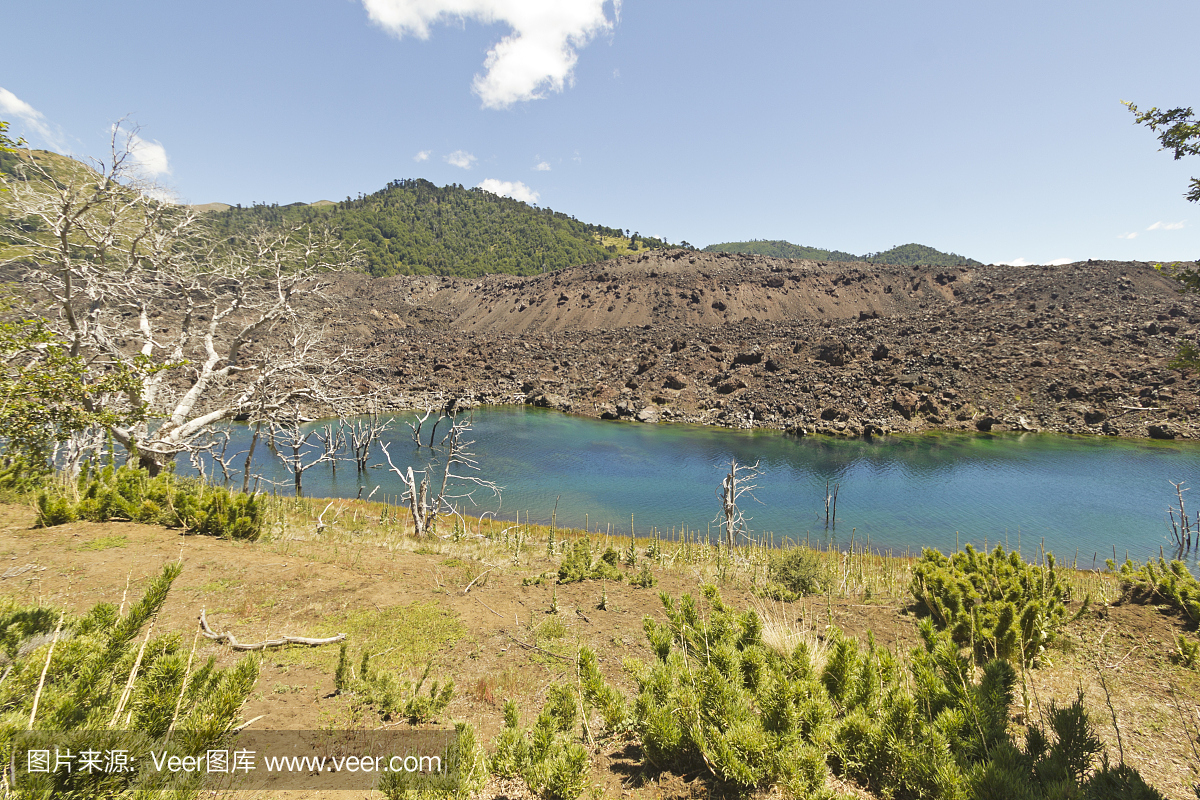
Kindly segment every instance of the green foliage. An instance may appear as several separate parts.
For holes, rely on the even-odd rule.
[[[635,576],[630,579],[630,585],[634,587],[643,588],[651,588],[657,584],[657,579],[654,575],[648,563],[643,562],[639,571]]]
[[[829,586],[831,579],[828,565],[818,552],[807,547],[794,547],[772,554],[768,566],[769,584],[756,588],[758,594],[789,602],[799,597],[823,592]]]
[[[1152,559],[1139,567],[1129,558],[1121,565],[1118,576],[1123,598],[1137,602],[1164,602],[1185,615],[1193,625],[1200,624],[1200,584],[1183,561],[1175,560],[1168,563],[1164,558]],[[1110,570],[1114,570],[1115,566],[1111,559],[1106,562]]]
[[[1167,364],[1168,369],[1177,370],[1200,370],[1200,348],[1196,344],[1185,339],[1180,339],[1177,344],[1176,353]],[[1163,265],[1156,265],[1156,269],[1161,269]]]
[[[592,708],[598,710],[604,722],[605,729],[610,735],[624,736],[630,732],[633,722],[625,698],[615,689],[605,682],[599,670],[596,654],[591,648],[585,646],[580,649],[578,662],[581,688],[585,717]]]
[[[391,672],[370,672],[370,652],[363,651],[357,678],[351,677],[347,645],[343,642],[334,676],[335,690],[340,694],[353,695],[364,704],[375,708],[384,720],[401,718],[413,725],[435,721],[446,709],[453,698],[455,689],[453,681],[431,683],[426,694],[422,692],[432,668],[432,663],[427,664],[421,676],[415,683],[408,680],[399,681]]]
[[[210,487],[197,480],[182,478],[166,472],[151,478],[147,471],[129,466],[115,469],[109,466],[93,474],[82,472],[76,488],[78,499],[72,502],[72,487],[57,485],[40,492],[36,499],[36,527],[49,527],[66,523],[80,518],[96,522],[123,520],[183,528],[193,533],[243,540],[256,540],[261,534],[265,520],[264,500],[258,495],[231,491],[221,487]]]
[[[258,676],[258,660],[251,655],[225,670],[217,669],[213,658],[189,673],[187,655],[176,632],[146,638],[141,631],[160,610],[181,567],[170,563],[151,583],[144,597],[122,618],[114,604],[101,603],[81,617],[67,617],[57,610],[35,607],[11,607],[0,613],[0,633],[6,677],[0,684],[0,754],[24,764],[24,751],[36,746],[40,735],[53,746],[111,747],[143,752],[153,739],[153,746],[179,756],[199,756],[225,740]],[[164,787],[156,771],[137,768],[128,773],[92,774],[79,770],[23,775],[18,797],[113,797],[129,791]],[[178,797],[195,796],[198,785],[186,783],[172,787],[183,790]],[[31,734],[27,732],[36,695],[38,707]]]
[[[573,687],[559,684],[553,687],[532,729],[521,729],[517,705],[510,699],[504,704],[505,726],[494,742],[491,770],[501,777],[520,777],[533,792],[549,800],[574,800],[581,795],[586,785],[591,764],[586,749],[574,739],[579,720],[578,697]]]
[[[71,355],[66,344],[48,328],[45,321],[21,310],[16,299],[0,292],[0,440],[5,454],[0,469],[10,473],[8,480],[16,480],[11,474],[12,467],[18,464],[26,476],[24,484],[49,472],[49,454],[53,443],[65,441],[71,434],[95,425],[107,425],[122,421],[133,421],[134,417],[122,417],[111,411],[94,411],[90,400],[98,394],[129,391],[136,388],[136,379],[126,368],[117,369],[99,379],[90,378],[83,358]]]
[[[0,174],[11,174],[19,160],[16,154],[17,148],[25,146],[25,142],[22,138],[14,141],[8,136],[9,121],[0,120]],[[8,191],[6,187],[0,186],[0,195]]]
[[[1070,587],[1060,577],[1052,554],[1046,554],[1044,565],[1027,564],[1016,551],[1006,554],[1000,545],[989,554],[979,554],[970,544],[964,550],[948,558],[936,550],[925,549],[913,569],[911,591],[922,611],[929,614],[940,629],[948,630],[959,645],[970,647],[980,663],[996,657],[1031,665],[1045,659],[1045,650],[1056,638],[1066,619],[1066,603],[1070,598]]]
[[[352,680],[351,669],[348,654],[348,643],[344,641],[340,644],[338,661],[335,669],[334,680],[335,692],[339,694],[347,693],[351,690]]]
[[[466,189],[460,185],[438,187],[424,179],[392,181],[380,192],[322,207],[303,204],[239,207],[207,215],[220,234],[227,235],[247,230],[254,225],[325,224],[338,229],[344,242],[359,246],[365,255],[370,273],[375,276],[406,274],[439,274],[474,276],[491,273],[530,275],[613,258],[603,245],[605,240],[625,237],[621,230],[581,222],[570,216],[477,189]],[[664,248],[667,242],[639,236],[642,246]]]
[[[47,463],[42,461],[33,462],[28,455],[0,455],[0,497],[14,499],[27,496],[45,483],[49,471]]]
[[[489,774],[486,754],[480,745],[474,728],[466,723],[455,723],[456,736],[443,758],[444,774],[431,776],[414,774],[399,770],[385,772],[382,776],[378,787],[388,800],[465,800],[478,794],[485,784]]]
[[[1178,160],[1186,156],[1200,155],[1200,121],[1195,116],[1192,108],[1178,108],[1162,111],[1154,107],[1146,111],[1141,111],[1135,104],[1126,102],[1128,109],[1135,115],[1137,124],[1144,124],[1157,134],[1163,149],[1173,151],[1174,160]],[[1191,202],[1200,202],[1200,179],[1192,178],[1190,190],[1184,195]]]
[[[784,240],[754,240],[746,242],[732,242],[715,244],[702,248],[706,252],[722,252],[756,254],[779,258],[842,262],[865,261],[871,263],[890,264],[910,266],[915,265],[944,266],[979,265],[980,262],[952,253],[945,253],[924,245],[914,244],[900,245],[887,251],[859,256],[847,252],[795,245]]]
[[[9,121],[0,120],[0,152],[13,152],[16,148],[24,145],[24,140],[20,139],[13,141],[9,136],[7,132],[10,125]]]
[[[622,580],[625,576],[617,567],[620,555],[615,549],[609,547],[594,561],[590,539],[582,538],[576,541],[561,563],[558,572],[558,583],[569,583],[587,580]]]
[[[1145,125],[1158,135],[1162,149],[1173,151],[1173,159],[1178,160],[1186,156],[1200,155],[1200,121],[1196,117],[1192,108],[1179,107],[1163,111],[1155,107],[1142,111],[1134,103],[1122,101],[1135,116],[1136,124]],[[1156,264],[1155,269],[1165,273],[1180,284],[1179,293],[1200,293],[1200,269],[1194,261],[1190,265],[1178,262],[1168,265]],[[1184,340],[1180,344],[1175,356],[1167,366],[1172,369],[1200,369],[1200,349],[1192,342]],[[1200,179],[1193,177],[1185,197],[1190,202],[1200,202]]]
[[[1050,711],[1048,729],[1032,724],[1024,747],[1017,747],[1007,729],[1017,676],[1010,661],[995,657],[978,670],[974,658],[927,617],[919,623],[923,645],[912,652],[906,669],[895,655],[869,637],[865,645],[834,630],[823,668],[813,661],[807,645],[801,642],[788,654],[764,646],[761,622],[753,610],[739,614],[724,603],[715,588],[707,586],[702,600],[661,594],[666,622],[643,621],[655,658],[651,663],[626,663],[637,687],[631,702],[604,681],[592,650],[580,649],[579,678],[585,713],[599,712],[606,735],[637,740],[647,767],[682,774],[706,774],[718,785],[741,793],[774,786],[793,797],[829,797],[828,772],[853,780],[877,796],[892,798],[1037,798],[1100,797],[1109,780],[1141,781],[1131,769],[1094,769],[1101,747],[1080,702]]]
[[[781,240],[754,240],[743,242],[732,242],[712,244],[703,248],[703,252],[718,252],[755,254],[778,258],[802,260],[833,261],[858,261],[859,257],[847,252],[822,249],[797,245]]]
[[[1176,655],[1180,664],[1190,669],[1196,669],[1200,668],[1200,641],[1194,641],[1190,640],[1182,634],[1176,634],[1175,640],[1176,644]]]
[[[1028,728],[1024,747],[1019,747],[1010,739],[998,742],[992,750],[990,759],[973,770],[970,776],[970,794],[978,798],[1085,798],[1161,800],[1164,796],[1147,785],[1134,768],[1124,765],[1111,767],[1083,706],[1083,699],[1081,694],[1065,708],[1052,703],[1048,716],[1048,729],[1036,724]]]

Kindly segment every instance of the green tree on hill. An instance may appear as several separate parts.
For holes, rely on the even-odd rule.
[[[370,274],[377,276],[404,274],[439,274],[474,276],[491,273],[527,275],[613,258],[616,253],[605,246],[605,239],[627,239],[624,230],[586,223],[560,212],[455,184],[439,187],[426,180],[393,180],[381,191],[329,205],[258,205],[212,213],[208,216],[221,232],[231,235],[256,223],[272,225],[322,223],[339,230],[342,241],[362,248]],[[642,247],[666,248],[667,242],[633,233],[632,241],[640,241]]]
[[[857,255],[843,251],[825,249],[796,245],[784,240],[754,240],[746,242],[732,242],[709,245],[704,248],[704,252],[746,253],[786,259],[842,262],[863,261],[880,264],[948,266],[979,265],[978,261],[953,253],[946,253],[927,246],[914,243],[898,246],[882,252]]]

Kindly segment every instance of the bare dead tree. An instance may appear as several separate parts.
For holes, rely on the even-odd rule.
[[[414,442],[419,448],[426,447],[433,451],[435,445],[436,431],[441,422],[447,419],[446,413],[440,413],[434,421],[428,443],[422,442],[422,428],[435,410],[431,407],[427,407],[424,414],[413,421],[407,421],[406,425],[410,428],[410,435]],[[446,440],[445,436],[439,444],[444,444]],[[453,420],[453,414],[449,417]]]
[[[1194,544],[1193,537],[1200,539],[1200,519],[1189,518],[1185,509],[1183,492],[1190,490],[1184,486],[1184,482],[1167,481],[1176,489],[1179,519],[1175,519],[1175,509],[1170,506],[1167,507],[1176,548],[1179,553],[1190,552]]]
[[[717,494],[721,501],[721,512],[718,518],[726,546],[732,551],[740,538],[748,538],[749,529],[747,524],[751,518],[747,517],[740,505],[741,498],[747,495],[755,499],[753,493],[758,487],[754,482],[761,474],[758,462],[750,466],[739,464],[734,458],[730,463],[729,471],[723,480]]]
[[[312,228],[260,229],[231,237],[214,235],[192,210],[160,200],[153,188],[138,180],[133,170],[136,130],[117,125],[113,132],[111,161],[95,163],[95,169],[50,154],[24,153],[15,176],[0,176],[10,219],[36,222],[32,225],[0,224],[0,233],[16,244],[19,255],[10,260],[25,270],[23,285],[42,304],[49,325],[69,346],[70,355],[84,358],[91,377],[126,368],[138,377],[136,388],[115,396],[92,396],[90,406],[119,410],[123,421],[105,431],[153,473],[204,439],[215,423],[253,412],[267,418],[296,401],[314,402],[328,382],[324,369],[332,360],[318,329],[303,325],[298,300],[322,294],[327,273],[356,268],[360,261],[329,232]]]
[[[337,463],[341,458],[342,451],[346,445],[346,437],[343,422],[340,418],[337,423],[328,423],[314,432],[315,437],[331,465],[332,472],[336,476]]]
[[[372,446],[377,442],[393,421],[392,416],[382,420],[377,412],[373,410],[368,419],[358,418],[348,424],[349,436],[349,442],[357,468],[359,474],[365,474]]]
[[[830,492],[829,481],[827,481],[824,500],[825,514],[825,524],[826,528],[831,526],[836,527],[836,511],[837,499],[840,489],[840,483],[834,485],[832,492]]]
[[[435,534],[438,516],[443,513],[462,517],[461,505],[465,502],[474,503],[474,493],[481,489],[491,492],[495,497],[500,497],[502,488],[493,481],[469,473],[479,471],[478,461],[470,449],[474,442],[465,438],[471,427],[470,419],[453,421],[449,432],[436,448],[431,445],[422,445],[417,448],[429,446],[442,452],[442,464],[431,463],[427,469],[415,470],[410,466],[402,470],[394,464],[386,444],[380,445],[390,468],[400,479],[406,488],[403,493],[409,506],[416,536],[422,537]],[[431,496],[431,487],[437,492]]]
[[[302,497],[302,477],[305,471],[332,458],[327,448],[314,446],[312,440],[318,437],[319,431],[314,429],[306,429],[306,421],[298,405],[293,407],[288,417],[272,423],[273,431],[274,452],[292,475],[296,497]]]

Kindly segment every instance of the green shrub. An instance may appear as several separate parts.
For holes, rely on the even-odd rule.
[[[70,523],[77,519],[75,508],[67,497],[59,495],[51,495],[42,490],[36,497],[36,516],[35,527],[50,527]]]
[[[996,657],[977,670],[974,654],[962,650],[947,631],[938,631],[930,617],[919,622],[923,645],[912,652],[906,668],[892,652],[869,637],[865,645],[834,630],[824,667],[818,671],[804,642],[785,654],[764,646],[761,621],[753,611],[737,614],[711,586],[704,588],[702,604],[692,597],[661,595],[666,621],[643,620],[655,659],[649,663],[627,662],[637,688],[631,701],[603,681],[593,651],[581,648],[578,667],[585,713],[599,712],[607,736],[631,737],[639,744],[645,767],[686,775],[708,775],[717,787],[740,793],[776,787],[791,797],[820,798],[833,795],[826,782],[830,771],[858,783],[876,796],[894,798],[1100,798],[1113,780],[1145,786],[1130,767],[1095,769],[1100,744],[1080,702],[1051,710],[1048,730],[1032,725],[1023,748],[1013,742],[1007,726],[1018,673],[1009,661]],[[523,756],[518,734],[505,732],[496,767],[513,769]],[[516,729],[514,706],[509,729]]]
[[[586,749],[574,738],[579,723],[578,698],[575,688],[565,685],[556,685],[550,691],[548,699],[531,729],[521,729],[517,705],[510,699],[504,705],[505,727],[496,738],[490,767],[495,774],[505,777],[520,777],[530,790],[548,800],[576,800],[585,789],[591,765]]]
[[[146,640],[139,632],[158,614],[181,567],[171,563],[151,582],[144,597],[122,616],[114,604],[101,603],[81,617],[64,616],[59,609],[11,607],[0,614],[0,638],[6,677],[0,684],[0,751],[17,763],[25,763],[24,750],[49,746],[76,750],[113,748],[144,752],[149,746],[180,756],[201,756],[224,740],[258,677],[258,659],[251,655],[225,670],[215,668],[215,657],[189,672],[188,656],[177,633],[162,634]],[[138,791],[167,788],[156,771],[136,768],[126,773],[90,773],[82,770],[22,775],[20,797],[97,797],[132,796]],[[182,790],[180,797],[194,796],[199,785],[187,782],[170,786]],[[28,732],[35,695],[39,697],[32,731]],[[132,674],[132,691],[124,693]],[[171,730],[169,742],[160,739]],[[144,645],[136,672],[133,668]]]
[[[146,471],[127,466],[116,469],[110,466],[91,475],[84,470],[77,481],[78,501],[72,503],[66,487],[61,486],[40,492],[36,501],[37,512],[36,527],[49,527],[67,523],[80,518],[96,522],[123,520],[182,528],[194,533],[243,540],[256,540],[261,534],[265,521],[264,501],[259,495],[234,492],[224,488],[205,486],[200,480],[181,478],[167,472],[151,478]]]
[[[1200,668],[1200,641],[1194,641],[1190,640],[1182,634],[1176,634],[1175,640],[1176,646],[1176,658],[1180,664],[1190,669],[1195,669]]]
[[[378,788],[388,800],[464,800],[476,795],[484,786],[488,777],[487,757],[480,745],[474,728],[466,723],[455,723],[456,736],[443,757],[444,773],[436,775],[419,775],[401,770],[383,772]]]
[[[49,474],[46,466],[37,464],[25,457],[9,455],[0,456],[0,496],[9,499],[16,499],[26,496],[44,484]]]
[[[340,694],[352,694],[364,704],[375,708],[384,720],[402,718],[410,724],[418,724],[435,721],[446,709],[453,698],[455,689],[453,681],[431,682],[427,694],[422,692],[432,668],[432,663],[427,664],[420,678],[415,683],[407,680],[400,681],[389,672],[370,672],[370,652],[363,651],[357,678],[351,678],[349,671],[348,646],[343,642],[334,676],[335,689]]]
[[[639,588],[653,588],[657,583],[657,579],[650,568],[648,563],[643,562],[637,575],[630,579],[630,585]]]
[[[1119,577],[1123,598],[1137,602],[1149,602],[1160,601],[1168,604],[1188,617],[1192,624],[1200,624],[1200,582],[1193,576],[1185,563],[1179,560],[1168,562],[1162,557],[1156,560],[1151,560],[1139,567],[1130,559],[1120,566]],[[1106,562],[1110,570],[1115,570],[1115,565],[1111,559]]]
[[[818,552],[807,547],[794,547],[773,554],[769,562],[768,571],[772,584],[762,589],[760,593],[774,599],[790,601],[798,597],[821,593],[829,587],[830,575],[828,565]]]
[[[979,554],[968,544],[964,550],[948,558],[936,550],[924,549],[921,558],[915,564],[910,588],[920,609],[931,616],[937,627],[949,631],[955,642],[972,649],[979,663],[997,657],[1032,665],[1045,658],[1045,650],[1055,640],[1066,620],[1066,603],[1070,598],[1070,587],[1059,576],[1053,555],[1047,552],[1044,565],[1027,564],[1016,551],[1006,554],[1001,545],[989,554]]]
[[[616,550],[610,547],[597,559],[593,561],[591,543],[586,537],[576,541],[561,563],[558,572],[558,583],[569,583],[587,580],[599,580],[603,579],[619,581],[625,576],[617,567],[620,555]]]

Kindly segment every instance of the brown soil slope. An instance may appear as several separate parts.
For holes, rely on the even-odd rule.
[[[1177,285],[1145,263],[1082,262],[1064,266],[926,268],[779,260],[759,256],[673,251],[649,253],[531,278],[496,276],[474,279],[427,276],[380,279],[345,275],[313,312],[324,317],[336,342],[366,348],[371,360],[356,389],[380,391],[389,406],[447,402],[532,403],[591,415],[858,435],[929,429],[1028,430],[1170,438],[1200,436],[1193,418],[1199,402],[1194,376],[1166,368],[1181,337],[1194,338],[1200,321],[1200,302],[1176,292]]]

